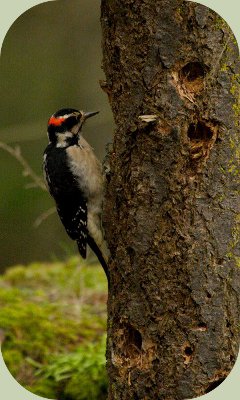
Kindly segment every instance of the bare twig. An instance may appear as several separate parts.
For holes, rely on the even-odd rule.
[[[19,146],[17,146],[14,148],[6,144],[7,143],[0,142],[0,148],[1,148],[7,152],[12,156],[22,165],[23,169],[23,174],[24,176],[28,176],[32,179],[34,187],[38,187],[46,191],[46,187],[42,178],[35,174],[35,173],[32,169],[28,163],[23,157],[21,153],[21,150]]]
[[[37,219],[35,220],[34,225],[35,228],[39,227],[44,220],[45,220],[50,216],[56,212],[56,207],[52,207],[46,211],[40,215],[39,215]]]
[[[12,156],[20,163],[23,168],[23,175],[31,178],[32,182],[28,183],[25,188],[39,188],[45,191],[47,190],[43,179],[34,172],[28,163],[24,158],[21,153],[21,150],[19,146],[17,146],[14,148],[10,146],[3,142],[0,142],[0,148],[1,148],[7,152]],[[57,210],[54,206],[43,213],[36,219],[34,223],[34,227],[39,227],[41,223],[45,220]]]

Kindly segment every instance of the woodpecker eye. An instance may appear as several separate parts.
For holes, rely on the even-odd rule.
[[[77,116],[72,116],[68,117],[65,121],[65,125],[68,130],[69,130],[75,126],[79,121]]]
[[[64,109],[62,109],[53,114],[50,118],[48,122],[48,133],[50,138],[51,136],[51,140],[54,141],[55,134],[58,133],[64,133],[67,131],[72,131],[73,129],[76,125],[80,125],[80,122],[82,115],[79,111],[74,109],[68,108]]]

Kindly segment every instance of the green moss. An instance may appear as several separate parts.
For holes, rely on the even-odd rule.
[[[234,96],[236,93],[237,89],[238,89],[236,85],[233,84],[230,90],[231,94]]]
[[[48,381],[52,381],[60,383],[64,383],[64,396],[69,399],[76,399],[80,400],[91,399],[106,399],[107,393],[107,377],[105,369],[106,360],[105,357],[105,347],[106,337],[104,334],[100,341],[93,343],[89,343],[77,348],[75,352],[52,357],[49,366],[39,370],[40,375],[44,376]]]
[[[235,252],[236,251],[234,250],[239,248],[240,236],[240,214],[237,214],[235,219],[235,223],[233,228],[232,231],[232,239],[230,243],[229,244],[229,249],[227,255],[228,258],[234,261],[236,267],[240,267],[240,257],[236,256]]]
[[[239,140],[240,118],[240,73],[233,73],[234,69],[234,62],[239,63],[240,59],[236,59],[234,46],[237,46],[236,40],[230,28],[226,25],[224,29],[227,34],[225,35],[226,39],[226,49],[223,56],[221,60],[221,71],[227,73],[231,80],[231,86],[230,91],[233,97],[233,106],[232,104],[234,122],[235,128],[231,133],[229,145],[230,145],[232,156],[228,161],[226,172],[232,175],[230,179],[236,182],[236,187],[239,187],[240,167],[240,151]],[[236,266],[239,266],[239,259],[235,256],[235,249],[239,248],[240,232],[240,216],[236,212],[235,223],[232,232],[232,239],[229,245],[228,254],[227,254],[230,259],[234,260]],[[239,191],[238,193],[234,193],[235,195],[239,195]]]
[[[65,263],[59,263],[45,264],[35,263],[27,267],[17,266],[9,269],[0,279],[0,329],[4,331],[5,338],[2,345],[3,356],[7,366],[12,374],[23,386],[37,394],[51,398],[64,398],[66,389],[66,398],[73,399],[97,399],[102,397],[79,397],[77,393],[77,382],[83,393],[88,393],[84,385],[91,386],[85,377],[82,381],[80,376],[68,361],[71,367],[68,378],[60,381],[56,379],[55,375],[49,375],[49,366],[58,368],[65,358],[71,360],[89,360],[89,354],[96,352],[96,360],[100,351],[101,356],[105,353],[105,339],[101,340],[106,330],[106,314],[107,286],[105,277],[100,267],[95,265],[89,266],[83,263],[79,264],[79,258],[74,258]],[[105,361],[97,365],[99,379],[94,390],[100,395],[101,389],[106,395],[106,375],[104,365]],[[95,370],[93,357],[93,362],[86,373],[91,375]],[[87,361],[82,365],[87,366]]]
[[[226,63],[222,63],[220,70],[222,72],[227,72],[229,68],[227,64]]]
[[[228,30],[229,30],[229,27],[225,20],[223,18],[216,14],[215,25],[215,29]]]
[[[239,269],[240,267],[240,257],[239,256],[235,256],[236,265]]]
[[[41,378],[37,379],[36,383],[31,386],[25,385],[25,388],[30,391],[43,397],[45,397],[49,399],[55,399],[56,397],[56,393],[58,393],[58,384],[53,381],[48,380],[44,378],[40,379]]]
[[[240,159],[239,135],[240,119],[240,73],[232,73],[232,65],[231,67],[231,72],[229,72],[231,79],[231,87],[230,91],[234,99],[232,108],[234,116],[236,131],[231,135],[230,140],[230,146],[233,152],[233,157],[229,161],[229,165],[228,172],[232,175],[234,179],[239,181],[240,171],[239,163]],[[229,57],[229,54],[233,51],[233,47],[228,47],[226,53],[226,62]],[[228,29],[230,35],[232,35],[231,39],[234,44],[234,37],[229,27]],[[238,56],[238,63],[240,60]]]

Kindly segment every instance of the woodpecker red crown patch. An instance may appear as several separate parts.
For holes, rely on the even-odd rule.
[[[59,126],[61,125],[64,120],[65,122],[65,118],[63,117],[55,118],[57,117],[52,117],[49,119],[49,123],[48,124],[50,125]]]

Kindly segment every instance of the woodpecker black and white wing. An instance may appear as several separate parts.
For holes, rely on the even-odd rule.
[[[70,238],[76,241],[78,246],[79,251],[82,257],[86,259],[87,234],[87,207],[86,200],[78,196],[77,195],[78,199],[76,203],[73,199],[67,199],[66,196],[64,201],[58,202],[56,203],[57,207],[57,211],[62,222]]]
[[[57,148],[49,144],[45,152],[43,166],[46,185],[50,193],[55,200],[58,213],[62,223],[71,239],[77,241],[79,251],[83,258],[86,258],[87,234],[87,202],[79,186],[75,176],[70,170],[65,150],[62,148]]]
[[[48,191],[50,192],[49,181],[50,177],[49,176],[47,164],[47,155],[45,152],[43,159],[43,175],[45,184]]]
[[[86,248],[87,246],[87,205],[86,201],[82,201],[80,205],[76,214],[75,219],[77,223],[77,228],[78,232],[77,243],[80,255],[85,259],[87,254]]]

